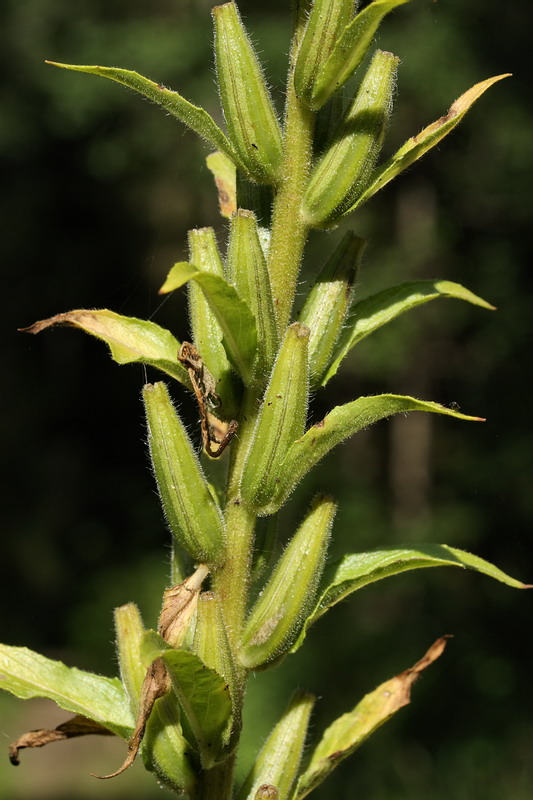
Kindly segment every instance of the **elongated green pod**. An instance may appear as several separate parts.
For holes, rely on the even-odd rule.
[[[218,414],[230,419],[236,416],[238,404],[234,374],[222,343],[223,332],[199,284],[191,280],[188,285],[189,312],[193,341],[209,371],[216,380],[216,392],[221,402]],[[190,229],[188,236],[190,263],[202,271],[224,277],[224,269],[217,245],[215,234],[212,228]]]
[[[314,83],[309,101],[310,106],[314,109],[321,108],[325,101],[333,95],[353,74],[364,58],[384,17],[391,11],[410,0],[374,0],[363,9],[346,27],[335,43],[329,56],[322,60]]]
[[[348,0],[314,0],[308,19],[303,38],[298,53],[294,75],[294,83],[297,96],[305,101],[310,106],[316,86],[317,79],[322,67],[326,62],[342,33],[349,22],[353,12],[353,3]],[[320,106],[314,105],[316,110]]]
[[[331,529],[337,506],[333,499],[319,494],[314,500],[306,517],[277,563],[269,580],[246,621],[239,658],[243,665],[250,669],[261,668],[286,654],[297,637],[313,605],[317,587],[322,573]]]
[[[303,216],[310,225],[316,227],[327,227],[335,224],[345,211],[353,205],[366,188],[380,151],[391,109],[396,73],[399,59],[391,53],[377,50],[362,82],[354,101],[347,111],[331,145],[319,160],[311,175],[303,203]]]
[[[145,723],[146,725],[142,746],[143,759],[147,768],[155,772],[164,783],[179,793],[190,791],[195,784],[195,776],[191,765],[190,748],[181,731],[179,707],[175,697],[168,695],[157,701]],[[133,603],[129,603],[115,609],[115,624],[117,647],[121,678],[129,696],[132,712],[137,717],[140,711],[139,702],[147,671],[141,659],[141,644],[145,631],[138,607]]]
[[[264,800],[274,798],[285,800],[290,797],[290,793],[299,769],[311,712],[316,698],[308,692],[296,691],[293,695],[281,718],[270,733],[237,795],[237,800]],[[268,787],[276,787],[278,794],[268,793]],[[263,786],[265,791],[259,792]]]
[[[267,263],[260,241],[255,215],[250,211],[239,208],[232,218],[231,223],[227,262],[228,278],[236,288],[241,298],[245,301],[255,317],[258,335],[258,353],[255,370],[258,376],[270,372],[278,347],[278,335]]]
[[[308,351],[309,329],[297,322],[288,327],[274,366],[269,383],[258,416],[243,472],[241,491],[243,499],[257,511],[269,503],[277,488],[277,477],[280,466],[290,445],[303,434],[306,419],[308,400]]]
[[[222,515],[210,491],[191,443],[170,399],[165,384],[160,383],[145,385],[143,392],[148,428],[148,439],[153,466],[166,519],[174,537],[196,562],[217,566],[223,562],[225,553],[225,537]]]
[[[328,369],[334,349],[342,330],[352,300],[353,288],[366,242],[349,231],[343,238],[314,283],[299,316],[300,322],[310,328],[309,355],[311,388],[320,385],[323,374]]]
[[[241,20],[236,6],[232,1],[213,8],[215,32],[215,54],[219,91],[230,140],[252,178],[261,183],[276,184],[279,179],[282,151],[280,129],[261,67]]]
[[[235,682],[235,676],[234,663],[230,649],[226,628],[220,601],[214,592],[207,591],[201,593],[198,602],[196,623],[193,650],[208,667],[215,670],[229,684],[232,695]]]

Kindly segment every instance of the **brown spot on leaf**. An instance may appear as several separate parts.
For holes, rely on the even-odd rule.
[[[28,732],[24,734],[9,746],[9,758],[11,763],[16,766],[20,764],[19,757],[19,750],[28,748],[42,747],[51,743],[81,736],[94,734],[101,735],[115,735],[113,732],[93,721],[81,715],[77,715],[66,722],[60,724],[54,730],[46,729],[41,729]]]

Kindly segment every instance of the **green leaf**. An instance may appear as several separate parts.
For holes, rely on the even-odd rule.
[[[386,394],[367,397],[361,397],[350,403],[336,407],[321,421],[314,425],[299,439],[293,443],[278,471],[277,493],[268,505],[261,509],[261,513],[272,513],[278,510],[295,487],[309,470],[336,445],[371,424],[394,414],[412,411],[423,411],[441,414],[469,421],[483,421],[482,418],[465,415],[434,402],[423,401],[407,396]]]
[[[366,7],[345,27],[344,31],[337,41],[333,50],[319,71],[312,94],[311,107],[317,109],[352,76],[364,57],[383,18],[396,7],[405,3],[410,0],[376,0]]]
[[[180,94],[144,77],[135,71],[111,67],[106,67],[94,65],[75,65],[46,61],[48,64],[65,69],[105,77],[136,91],[150,100],[161,106],[170,114],[176,118],[216,148],[230,157],[235,163],[240,164],[239,158],[221,129],[216,124],[210,115],[202,108],[194,105],[185,99]]]
[[[206,164],[214,179],[218,194],[219,206],[220,212],[222,216],[229,219],[237,209],[236,167],[233,161],[220,151],[217,151],[210,154],[206,157]]]
[[[368,187],[345,213],[347,215],[359,207],[401,172],[435,146],[450,132],[456,127],[476,100],[489,88],[495,83],[511,75],[506,73],[488,79],[475,85],[458,98],[452,105],[447,113],[421,131],[418,135],[409,138],[392,157],[375,171]]]
[[[462,550],[445,545],[433,544],[413,545],[377,549],[372,551],[346,555],[341,560],[327,568],[324,574],[318,600],[291,652],[295,652],[302,644],[308,628],[334,605],[357,590],[377,581],[411,570],[430,567],[453,566],[472,570],[488,576],[513,588],[525,589],[533,587],[511,577],[489,562],[477,556]]]
[[[128,739],[135,724],[130,708],[128,696],[119,678],[106,678],[74,667],[70,668],[61,662],[50,659],[26,648],[0,645],[0,687],[21,699],[40,697],[51,699],[64,710],[82,715],[104,726],[123,738]]]
[[[354,304],[349,314],[342,334],[331,363],[321,382],[322,387],[335,375],[342,361],[354,346],[361,340],[406,311],[439,297],[456,298],[493,311],[494,307],[461,285],[449,281],[423,280],[408,282],[394,286],[363,299]]]
[[[190,651],[170,649],[158,649],[156,640],[153,636],[153,632],[148,631],[143,646],[143,659],[155,660],[160,657],[165,661],[171,676],[174,689],[196,739],[204,770],[211,768],[221,756],[228,737],[232,716],[232,705],[228,683],[213,669],[207,667],[199,657]]]
[[[442,653],[446,644],[446,636],[435,642],[426,653],[415,665],[382,684],[363,698],[352,711],[341,716],[325,731],[321,740],[312,754],[308,767],[300,777],[295,791],[292,795],[292,800],[301,800],[326,779],[339,763],[352,753],[379,727],[410,702],[410,689],[422,671],[434,662]]]
[[[77,327],[107,343],[110,349],[113,360],[119,364],[139,362],[159,369],[187,386],[190,384],[186,369],[177,361],[177,355],[180,343],[169,331],[152,322],[131,317],[123,316],[107,309],[97,310],[86,310],[82,309],[56,315],[50,318],[39,321],[28,327],[19,330],[35,334],[49,327],[62,324]]]
[[[223,343],[230,361],[245,383],[252,382],[252,369],[257,347],[257,332],[255,320],[251,311],[232,286],[221,276],[199,270],[193,265],[186,262],[178,262],[171,269],[160,291],[161,295],[179,288],[192,279],[200,285],[211,308],[214,313],[223,332]]]

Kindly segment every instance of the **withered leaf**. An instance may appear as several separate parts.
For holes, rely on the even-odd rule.
[[[194,573],[179,584],[164,591],[163,604],[158,623],[158,632],[170,646],[177,649],[182,643],[192,616],[197,607],[198,599],[202,583],[209,571],[206,565],[200,565]]]
[[[35,730],[25,733],[9,746],[9,758],[11,763],[16,766],[20,764],[19,757],[19,750],[26,748],[30,748],[41,747],[51,743],[81,736],[94,734],[115,736],[113,732],[93,721],[81,715],[77,715],[53,729],[43,729]]]
[[[123,772],[134,762],[144,735],[147,723],[156,700],[169,692],[171,688],[171,680],[166,666],[162,659],[157,658],[150,666],[146,674],[141,691],[139,703],[139,711],[134,731],[128,743],[128,753],[122,765],[117,771],[104,776],[92,775],[100,779],[107,779],[115,777]]]
[[[410,668],[383,683],[363,698],[354,709],[338,718],[326,731],[311,757],[308,767],[299,779],[294,796],[294,800],[302,800],[328,776],[339,763],[352,753],[379,727],[410,702],[411,687],[422,672],[436,660],[443,653],[448,636],[436,640],[423,657]]]

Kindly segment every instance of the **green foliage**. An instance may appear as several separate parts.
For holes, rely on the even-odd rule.
[[[407,142],[382,166],[377,165],[390,114],[399,57],[378,49],[339,123],[314,134],[318,109],[337,94],[361,62],[383,17],[405,0],[376,0],[354,17],[351,0],[316,0],[309,16],[296,3],[283,131],[279,124],[262,70],[234,2],[214,10],[217,80],[228,136],[205,110],[132,70],[91,66],[57,66],[107,77],[148,97],[223,154],[224,164],[209,162],[218,186],[222,214],[232,219],[225,265],[211,230],[193,231],[189,237],[190,260],[174,264],[160,292],[169,293],[189,284],[192,345],[155,324],[105,310],[68,312],[32,325],[33,334],[56,324],[74,325],[105,341],[117,363],[138,362],[161,369],[193,392],[199,410],[204,452],[201,467],[191,439],[162,384],[146,384],[144,391],[151,457],[165,515],[174,539],[176,563],[195,563],[198,571],[165,593],[158,631],[145,631],[135,606],[116,609],[117,641],[122,680],[101,678],[18,648],[3,647],[2,687],[20,697],[46,696],[129,740],[125,763],[111,778],[128,768],[140,749],[146,765],[169,787],[196,800],[229,800],[233,795],[234,765],[242,724],[242,703],[249,672],[274,665],[301,646],[310,625],[343,597],[370,583],[407,570],[445,565],[466,567],[517,588],[527,587],[484,560],[445,545],[412,545],[349,555],[322,576],[337,502],[320,494],[266,580],[254,560],[257,518],[280,511],[300,482],[334,446],[384,418],[417,410],[468,421],[481,419],[434,402],[397,394],[363,396],[333,408],[321,421],[306,429],[310,386],[323,385],[337,372],[356,343],[409,310],[444,295],[487,308],[492,306],[458,284],[447,281],[411,281],[355,301],[352,293],[364,242],[349,233],[330,257],[303,305],[299,322],[291,322],[299,272],[310,229],[335,226],[447,135],[498,76],[477,84],[455,101],[448,113]],[[298,694],[268,737],[239,793],[239,800],[294,800],[307,796],[368,736],[409,701],[410,684],[443,652],[441,639],[415,665],[378,687],[326,729],[306,764],[301,763],[313,697]],[[180,633],[177,643],[169,639],[169,617]],[[39,745],[31,736],[17,747]],[[200,590],[209,573],[209,591]],[[219,470],[218,457],[228,462]]]

